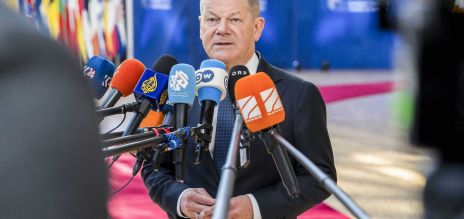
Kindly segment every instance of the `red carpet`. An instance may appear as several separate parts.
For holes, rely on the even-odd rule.
[[[166,214],[155,204],[149,198],[148,193],[139,174],[127,187],[118,193],[111,197],[108,206],[111,218],[116,219],[162,219],[167,218]],[[380,83],[360,84],[327,86],[320,87],[321,93],[326,103],[329,103],[355,97],[384,93],[392,91],[393,86],[391,82],[384,82]],[[126,153],[114,165],[110,171],[110,175],[111,192],[121,187],[129,180],[134,162],[134,158]],[[299,216],[298,219],[344,219],[349,218],[325,204],[320,204]]]
[[[140,176],[138,174],[127,187],[112,197],[108,204],[110,215],[112,219],[166,219],[167,217],[165,212],[155,204],[151,200]],[[119,188],[129,180],[131,173],[134,160],[132,156],[125,154],[115,163],[110,172],[111,175],[110,180],[112,190]],[[350,218],[338,212],[325,204],[320,204],[299,216],[298,219],[345,219]]]
[[[339,85],[323,86],[319,88],[320,91],[323,98],[326,103],[330,103],[351,98],[359,97],[364,96],[385,93],[393,91],[393,82],[376,82],[378,83],[360,84],[347,84]]]

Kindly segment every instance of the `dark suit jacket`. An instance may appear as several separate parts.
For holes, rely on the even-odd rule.
[[[336,180],[336,173],[331,145],[326,126],[326,111],[324,102],[316,86],[270,65],[261,57],[257,72],[265,72],[273,79],[284,106],[286,114],[286,119],[280,126],[282,136],[297,148],[334,180]],[[282,218],[293,218],[327,198],[329,194],[309,173],[290,156],[291,161],[298,179],[301,192],[300,198],[293,200],[288,196],[272,159],[261,140],[257,140],[251,147],[251,165],[245,169],[239,169],[234,190],[234,196],[251,193],[257,200],[263,219]],[[198,165],[193,164],[194,144],[190,144],[185,150],[184,177],[184,183],[175,180],[173,166],[169,159],[169,155],[159,171],[153,172],[152,163],[145,164],[142,174],[145,184],[149,190],[150,198],[168,213],[169,217],[177,218],[176,207],[178,198],[182,191],[188,188],[205,188],[215,198],[221,175],[216,170],[209,152],[203,153],[203,162]],[[190,113],[189,123],[197,125],[200,115],[197,102]]]

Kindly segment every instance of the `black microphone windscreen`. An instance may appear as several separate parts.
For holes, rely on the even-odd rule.
[[[167,54],[165,54],[158,58],[153,66],[152,70],[153,70],[156,72],[162,73],[168,75],[169,75],[171,68],[178,63],[177,59],[171,55]]]
[[[250,75],[249,71],[247,67],[243,65],[236,65],[231,68],[229,75],[228,83],[228,87],[229,97],[233,105],[234,104],[236,99],[235,96],[235,85],[238,80],[249,75]]]

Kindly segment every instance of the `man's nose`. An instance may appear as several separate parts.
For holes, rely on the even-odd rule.
[[[230,34],[229,33],[229,25],[227,20],[226,19],[222,19],[224,20],[221,20],[218,26],[217,33],[217,34],[222,35]]]

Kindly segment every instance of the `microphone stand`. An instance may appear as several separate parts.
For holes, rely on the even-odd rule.
[[[279,134],[277,132],[275,129],[270,129],[266,134],[270,135],[274,141],[286,148],[287,151],[294,156],[296,160],[318,180],[330,193],[334,194],[351,213],[357,218],[366,219],[370,218],[364,210],[359,207],[342,189],[338,187],[334,181],[321,170],[311,161],[303,154]]]
[[[212,219],[220,219],[227,218],[230,200],[232,196],[236,177],[237,169],[237,158],[239,150],[241,132],[243,128],[243,121],[237,110],[236,114],[234,126],[225,163],[223,167],[217,194],[216,199],[216,206],[213,215]]]
[[[139,107],[139,103],[135,102],[131,103],[130,103],[119,106],[106,108],[96,110],[96,114],[99,119],[103,119],[104,117],[119,114],[124,114],[127,112],[132,112],[137,111]]]
[[[102,149],[103,153],[105,157],[109,157],[122,154],[123,153],[142,150],[146,148],[153,147],[153,145],[157,145],[162,143],[167,142],[168,139],[164,136],[160,136],[154,137],[147,139],[135,142],[129,143],[124,145],[114,146],[107,147]]]
[[[150,129],[146,129],[145,132],[137,134],[129,135],[110,139],[102,140],[101,145],[104,147],[112,146],[114,145],[121,144],[151,137],[156,137],[156,135],[154,129],[156,129],[158,134],[164,134],[168,131],[173,131],[173,129],[174,128],[158,126],[160,127],[155,127]]]

